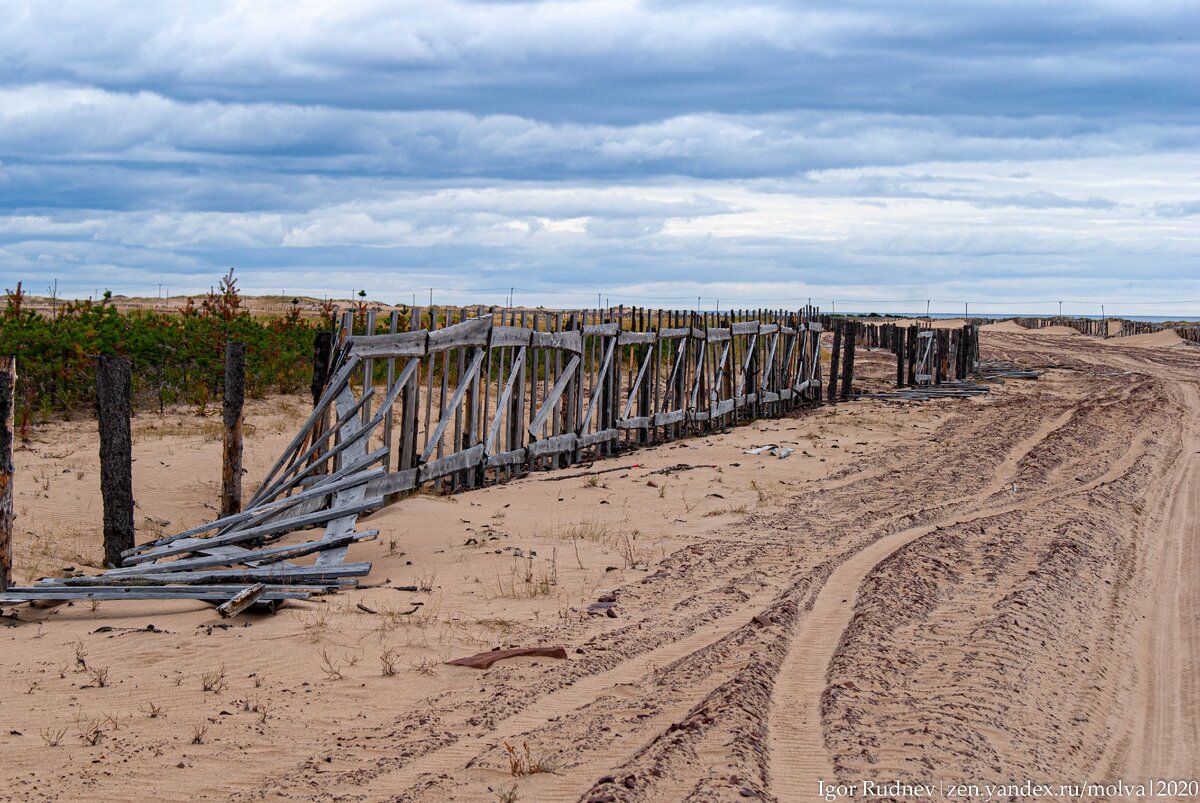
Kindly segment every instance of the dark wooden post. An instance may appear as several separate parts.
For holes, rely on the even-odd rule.
[[[0,358],[0,592],[5,590],[12,584],[13,552],[13,528],[14,520],[12,483],[13,477],[14,400],[16,379],[16,357],[4,356]]]
[[[222,483],[220,515],[227,516],[241,512],[242,500],[243,426],[246,348],[244,343],[228,341],[226,346],[223,405],[224,438],[223,443]]]
[[[897,365],[896,370],[896,387],[903,387],[905,380],[905,363],[906,347],[904,335],[905,330],[894,325],[891,334],[893,350],[896,356]]]
[[[856,346],[856,334],[858,323],[854,321],[846,322],[843,349],[843,360],[840,397],[847,400],[852,393],[853,375],[853,369]]]
[[[842,322],[834,323],[833,330],[833,334],[832,351],[830,365],[829,386],[827,390],[827,398],[829,402],[833,402],[837,399],[839,367],[843,335],[842,330]]]
[[[918,341],[919,327],[915,325],[911,325],[907,331],[907,385],[911,387],[916,384],[916,368],[918,348]]]
[[[100,356],[97,361],[96,390],[100,440],[101,481],[105,558],[107,564],[114,567],[121,565],[121,553],[134,547],[134,503],[132,486],[131,389],[131,359],[125,356]]]
[[[311,386],[311,393],[314,407],[317,405],[328,381],[331,361],[332,339],[332,333],[326,331],[316,332],[314,339],[313,362],[313,376]]]

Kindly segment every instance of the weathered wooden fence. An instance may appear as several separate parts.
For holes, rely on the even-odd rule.
[[[895,387],[939,385],[944,382],[965,380],[978,372],[980,360],[979,339],[979,326],[973,322],[959,327],[931,329],[914,324],[906,326],[888,323],[865,323],[860,321],[845,323],[853,332],[853,339],[866,348],[887,350],[896,356]]]
[[[611,454],[623,447],[658,442],[780,413],[821,399],[821,330],[816,310],[739,312],[723,315],[643,310],[545,312],[436,308],[412,311],[406,333],[394,313],[387,323],[387,334],[357,334],[352,312],[340,317],[330,381],[299,436],[262,484],[255,501],[272,498],[292,487],[292,478],[334,471],[348,460],[374,455],[387,473],[369,486],[368,493],[397,494],[434,482],[461,488],[501,481],[520,471],[579,463],[588,453]],[[370,312],[358,328],[371,333],[381,328]]]
[[[1108,318],[1101,318],[1057,317],[1029,317],[1012,319],[1019,325],[1027,329],[1038,329],[1058,326],[1071,328],[1083,334],[1101,337],[1108,337]]]

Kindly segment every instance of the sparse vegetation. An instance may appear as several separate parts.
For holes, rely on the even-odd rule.
[[[306,386],[313,335],[323,322],[301,319],[298,310],[275,319],[254,319],[243,306],[232,271],[198,306],[189,301],[175,314],[139,311],[121,312],[105,299],[58,303],[51,315],[32,310],[21,284],[5,291],[5,304],[0,313],[0,353],[16,355],[21,368],[16,391],[18,428],[26,434],[31,419],[42,421],[54,416],[77,417],[94,405],[94,357],[98,354],[125,354],[132,358],[134,404],[145,409],[183,402],[203,408],[221,392],[224,341],[231,336],[248,344],[246,386],[248,395],[259,398],[272,389],[289,394]]]
[[[522,743],[522,751],[518,750],[507,742],[503,742],[503,746],[507,754],[510,774],[514,777],[518,777],[541,773],[551,773],[556,769],[555,765],[544,755],[534,756],[527,743]]]
[[[223,665],[217,668],[205,671],[198,676],[200,681],[202,691],[207,692],[219,693],[227,688],[226,673],[225,667]]]

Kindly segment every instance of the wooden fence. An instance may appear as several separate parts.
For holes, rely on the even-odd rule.
[[[932,329],[913,324],[908,326],[848,321],[844,325],[853,332],[853,339],[866,348],[887,350],[896,356],[895,387],[940,385],[944,382],[965,380],[978,372],[980,360],[979,341],[980,326],[971,322],[960,327]]]
[[[722,315],[644,309],[576,312],[488,311],[478,308],[415,309],[408,317],[409,331],[400,331],[401,317],[391,313],[385,334],[356,334],[352,312],[338,320],[330,379],[307,422],[261,486],[253,502],[271,499],[293,486],[296,476],[319,476],[348,462],[371,457],[387,470],[366,492],[387,495],[411,491],[428,483],[447,483],[454,489],[501,481],[531,468],[562,466],[581,461],[587,453],[610,454],[625,446],[658,442],[781,413],[822,398],[820,323],[816,310],[739,312]],[[381,324],[369,311],[357,329],[375,333]]]

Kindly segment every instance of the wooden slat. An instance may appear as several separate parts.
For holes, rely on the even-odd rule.
[[[541,332],[533,332],[532,347],[547,348],[566,351],[578,354],[582,352],[582,334],[577,330],[567,330],[569,331]]]
[[[326,522],[334,518],[381,507],[384,501],[382,497],[374,497],[352,505],[335,509],[324,510],[299,516],[287,518],[223,535],[202,539],[201,544],[210,547],[238,543],[244,541],[292,531],[305,527]],[[135,565],[163,558],[197,551],[197,544],[183,544],[178,543],[166,545],[162,548],[129,557],[125,563]]]
[[[60,579],[44,583],[57,586],[146,585],[195,585],[229,583],[305,584],[310,583],[325,585],[353,585],[356,581],[344,579],[368,575],[372,567],[371,563],[343,564],[331,567],[301,566],[280,562],[262,567],[150,573],[122,576],[101,575]]]
[[[239,592],[227,602],[217,607],[218,614],[223,618],[230,618],[236,616],[261,598],[266,590],[266,585],[262,583],[257,583]]]
[[[601,324],[585,325],[582,331],[584,336],[609,336],[618,334],[620,327],[620,323],[605,323]]]
[[[482,461],[484,454],[484,447],[482,443],[475,446],[430,462],[420,467],[420,481],[424,482],[439,478],[453,473],[478,466]]]
[[[215,554],[117,569],[104,573],[109,577],[135,577],[141,574],[167,573],[231,565],[252,561],[258,566],[292,559],[362,541],[373,540],[378,536],[378,531],[371,530],[342,536],[337,539],[312,541],[247,550],[244,554]]]
[[[530,435],[536,437],[548,418],[553,412],[567,385],[574,376],[580,361],[579,355],[573,355],[571,359],[546,397],[537,413],[527,428]]]
[[[596,432],[583,435],[579,439],[579,447],[583,448],[600,443],[615,440],[618,436],[618,432],[614,427]]]
[[[419,468],[410,468],[388,473],[368,483],[366,487],[366,493],[371,495],[386,496],[415,489],[419,484]]]
[[[439,330],[429,332],[427,353],[432,354],[455,348],[468,347],[482,347],[487,345],[489,332],[492,326],[491,320],[486,318],[477,318],[451,325]]]
[[[228,599],[233,589],[229,586],[204,587],[198,586],[173,587],[169,586],[127,587],[84,587],[12,588],[0,596],[0,604],[18,604],[24,602],[47,600],[93,600],[106,601],[129,600],[168,600],[173,599],[222,602]],[[302,600],[312,597],[312,591],[280,591],[267,589],[259,599],[263,601]]]
[[[509,326],[493,326],[490,344],[490,348],[516,347],[529,346],[534,334],[528,329],[523,327]]]
[[[352,337],[348,341],[351,355],[360,358],[400,358],[423,357],[427,352],[428,331],[422,330],[390,334]]]
[[[573,450],[577,446],[578,438],[575,433],[566,433],[533,442],[526,448],[527,458],[531,459]]]
[[[486,464],[488,468],[494,468],[504,466],[520,465],[526,462],[527,454],[525,448],[516,449],[487,456]]]

